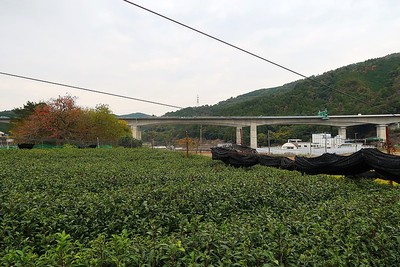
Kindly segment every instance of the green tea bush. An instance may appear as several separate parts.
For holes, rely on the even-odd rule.
[[[299,173],[258,166],[247,169],[233,168],[199,155],[185,158],[183,154],[159,150],[114,148],[85,150],[73,149],[45,150],[0,150],[0,265],[5,266],[396,266],[400,260],[399,244],[400,196],[398,188],[363,180],[357,181],[323,175],[303,176]]]

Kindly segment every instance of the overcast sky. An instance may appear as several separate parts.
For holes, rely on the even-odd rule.
[[[182,107],[197,106],[197,95],[201,105],[211,104],[258,89],[278,86],[302,78],[287,71],[227,46],[119,0],[0,0],[0,71],[63,83]],[[400,51],[400,1],[395,0],[197,0],[131,0],[135,3],[162,14],[308,76],[321,74],[345,65],[383,56]],[[113,112],[120,115],[136,112],[158,115],[177,109],[136,101],[102,95],[30,81],[0,75],[0,111],[23,106],[28,101],[37,102],[68,94],[78,97],[78,106],[93,107],[97,104],[108,104]]]

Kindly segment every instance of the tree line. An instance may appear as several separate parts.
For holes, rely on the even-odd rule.
[[[105,104],[99,104],[94,108],[86,108],[78,106],[76,102],[76,97],[68,95],[52,99],[46,102],[42,102],[36,103],[28,101],[22,108],[18,108],[13,110],[16,115],[11,122],[10,134],[20,143],[35,143],[44,142],[57,145],[72,144],[85,147],[91,145],[98,144],[100,140],[103,144],[121,144],[129,146],[129,139],[131,142],[131,130],[125,121],[118,119]]]

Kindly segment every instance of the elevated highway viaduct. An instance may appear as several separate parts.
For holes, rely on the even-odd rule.
[[[386,140],[386,127],[391,124],[400,123],[400,114],[380,114],[376,115],[337,115],[326,118],[318,116],[244,116],[222,117],[158,117],[138,118],[120,117],[119,119],[126,121],[131,128],[133,137],[137,139],[141,140],[141,127],[145,126],[160,125],[206,125],[227,126],[236,128],[236,143],[240,144],[241,140],[240,133],[243,127],[250,127],[250,145],[253,149],[257,147],[257,126],[266,125],[324,125],[338,127],[338,134],[343,139],[347,139],[346,130],[347,127],[360,125],[371,124],[376,125],[376,137]],[[11,119],[4,117],[0,117],[0,123],[9,123]]]
[[[400,122],[400,114],[360,115],[342,115],[330,116],[326,118],[318,116],[245,116],[223,117],[158,117],[138,118],[120,117],[120,119],[125,120],[131,128],[133,137],[137,139],[141,140],[141,127],[145,126],[160,125],[206,125],[227,126],[236,128],[236,143],[240,144],[241,140],[240,133],[243,127],[250,127],[250,145],[253,149],[257,147],[257,126],[266,125],[324,125],[338,127],[338,134],[342,139],[346,139],[346,128],[352,126],[371,124],[376,125],[376,137],[386,140],[386,129],[388,125]]]

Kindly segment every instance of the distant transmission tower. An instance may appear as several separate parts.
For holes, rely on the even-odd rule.
[[[200,106],[199,105],[199,95],[197,95],[196,107]]]

